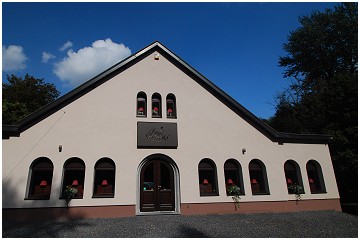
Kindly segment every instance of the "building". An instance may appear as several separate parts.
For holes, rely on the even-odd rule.
[[[80,217],[114,217],[153,214],[194,214],[272,212],[334,209],[340,211],[339,195],[328,146],[330,136],[280,133],[268,126],[159,42],[155,42],[112,67],[50,104],[39,110],[12,126],[3,126],[3,215],[5,219]],[[240,187],[240,198],[238,207],[227,193],[228,186]],[[67,186],[77,190],[69,208],[65,207],[64,192]],[[295,183],[300,186],[301,200],[297,201],[291,187]]]

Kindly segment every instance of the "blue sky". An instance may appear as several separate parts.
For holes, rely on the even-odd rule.
[[[278,58],[286,54],[282,48],[290,31],[299,27],[298,16],[308,15],[314,10],[322,11],[326,8],[332,8],[338,3],[313,3],[309,2],[293,3],[159,3],[2,3],[2,55],[3,81],[6,81],[4,72],[22,77],[27,73],[38,78],[44,78],[46,82],[54,83],[63,95],[82,83],[119,61],[158,40],[176,54],[258,117],[267,118],[274,114],[274,97],[291,82],[283,77],[284,70],[278,66]]]

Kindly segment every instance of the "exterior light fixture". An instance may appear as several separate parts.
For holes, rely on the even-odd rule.
[[[78,180],[73,180],[72,185],[73,186],[78,186],[79,185]]]
[[[59,145],[59,152],[62,152],[62,145]]]
[[[245,154],[246,150],[246,148],[242,148],[242,154]]]

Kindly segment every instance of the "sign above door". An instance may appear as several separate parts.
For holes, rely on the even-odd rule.
[[[177,148],[178,144],[177,127],[176,123],[152,122],[137,122],[137,147],[140,148]]]

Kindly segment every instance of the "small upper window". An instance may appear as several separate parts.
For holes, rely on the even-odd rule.
[[[161,111],[161,95],[158,93],[154,93],[152,96],[152,117],[159,117],[159,119],[162,115],[161,114],[162,109]]]
[[[312,194],[317,193],[326,193],[326,191],[323,176],[320,164],[317,161],[313,160],[309,160],[306,166],[308,178],[309,183],[311,192]]]
[[[168,94],[166,100],[166,104],[167,118],[176,118],[176,99],[174,95],[172,94]]]
[[[255,195],[269,194],[269,191],[267,177],[265,165],[261,162],[263,161],[257,160],[256,159],[251,161],[249,165],[250,181],[251,182],[252,194]]]
[[[115,166],[114,162],[110,159],[106,158],[103,158],[98,161],[95,166],[95,170],[94,189],[94,196],[99,197],[113,197],[114,195],[115,181]]]
[[[49,199],[50,197],[52,181],[53,173],[53,165],[51,161],[47,158],[43,157],[37,159],[31,164],[30,169],[30,182],[28,195],[27,199]]]
[[[146,117],[147,115],[146,107],[147,105],[147,97],[145,93],[143,92],[139,92],[137,95],[137,104],[136,113],[138,117]]]
[[[208,159],[204,159],[202,160],[201,160],[198,167],[199,177],[200,196],[218,196],[217,179],[217,175],[215,163],[212,160]]]

